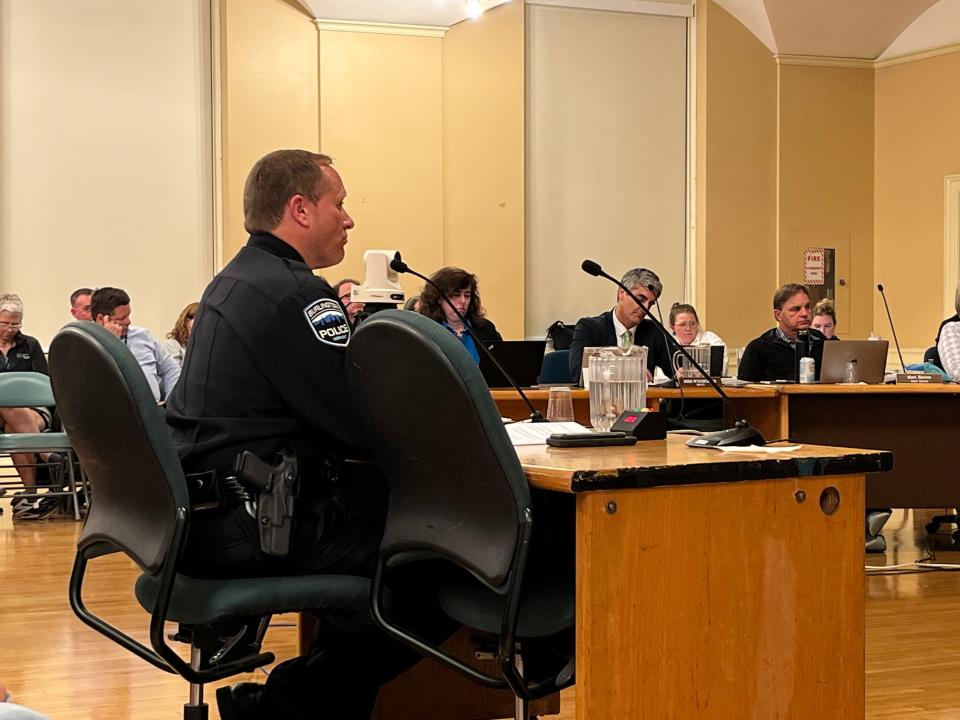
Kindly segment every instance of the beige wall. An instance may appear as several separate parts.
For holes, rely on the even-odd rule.
[[[846,284],[837,287],[838,331],[843,337],[866,338],[874,328],[873,313],[874,280],[873,275],[873,119],[874,97],[873,69],[781,65],[780,70],[779,213],[780,282],[802,282],[802,258],[796,248],[838,245],[838,275]]]
[[[943,217],[944,175],[960,173],[960,133],[957,120],[960,116],[960,52],[882,68],[876,70],[876,209],[874,274],[877,281],[884,284],[901,344],[905,347],[922,349],[931,345],[939,323],[943,318]],[[883,335],[889,338],[882,302],[876,298],[874,312]]]
[[[704,324],[725,339],[730,347],[739,347],[774,324],[769,302],[777,285],[776,235],[775,218],[777,118],[777,74],[775,62],[766,47],[735,19],[713,1],[698,5],[697,30],[697,110],[698,114],[697,173],[697,238],[698,296]]]
[[[348,190],[347,207],[357,225],[350,235],[346,258],[339,266],[322,271],[332,283],[344,275],[362,279],[362,256],[365,249],[400,249],[409,265],[427,274],[441,265],[443,256],[442,237],[441,38],[321,30],[320,35],[320,137],[323,150],[334,157]],[[409,275],[402,279],[407,292],[416,292],[421,284]]]
[[[221,0],[221,44],[223,243],[221,265],[229,261],[246,241],[247,235],[243,228],[242,195],[246,175],[257,159],[271,150],[286,147],[317,151],[319,141],[317,31],[308,15],[282,0]]]
[[[524,5],[515,1],[486,12],[479,22],[463,22],[451,28],[443,39],[443,263],[467,268],[479,276],[483,304],[505,338],[522,339],[524,314]]]
[[[213,263],[212,142],[209,4],[204,0],[157,4],[143,0],[1,0],[0,5],[0,260],[0,292],[18,292],[26,303],[24,332],[37,337],[45,347],[69,317],[68,294],[79,286],[119,286],[131,293],[134,324],[147,327],[160,337],[170,330],[183,307],[197,298],[211,275]]]

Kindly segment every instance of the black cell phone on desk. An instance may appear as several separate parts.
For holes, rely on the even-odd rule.
[[[547,439],[547,445],[555,447],[585,447],[634,445],[637,441],[636,437],[620,432],[593,432],[585,433],[552,434]]]

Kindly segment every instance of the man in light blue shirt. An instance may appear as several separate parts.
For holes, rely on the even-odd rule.
[[[163,402],[172,390],[180,376],[181,366],[161,345],[148,330],[131,325],[131,311],[129,295],[121,289],[109,287],[96,289],[91,299],[91,315],[94,321],[104,326],[124,342],[137,360],[158,403]]]

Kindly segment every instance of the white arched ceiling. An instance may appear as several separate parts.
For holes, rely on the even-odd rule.
[[[466,0],[296,0],[305,8],[317,19],[395,24],[420,25],[449,27],[470,17],[470,9]],[[509,0],[475,0],[480,9],[485,10],[507,2]]]
[[[944,47],[960,42],[960,0],[898,0],[887,2],[872,0],[714,0],[743,24],[775,54],[854,58],[873,60]]]
[[[937,48],[960,44],[960,3],[955,0],[941,0],[920,16],[897,37],[878,58],[884,60]]]

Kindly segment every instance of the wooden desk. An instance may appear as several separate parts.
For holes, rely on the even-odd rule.
[[[866,489],[867,507],[906,507],[929,508],[960,506],[960,485],[957,481],[957,467],[945,449],[953,446],[960,434],[960,384],[938,385],[752,385],[740,388],[726,388],[741,414],[768,439],[788,438],[795,442],[890,450],[895,454],[895,466],[891,472],[870,476]],[[519,418],[527,415],[514,390],[493,390],[493,395],[504,415]],[[588,393],[583,390],[573,390],[574,406],[578,422],[589,424]],[[647,404],[663,399],[680,397],[677,389],[650,388]],[[687,397],[713,397],[711,388],[692,388],[684,391]],[[535,404],[542,400],[542,410],[546,409],[547,391],[537,390]]]
[[[778,388],[780,427],[775,437],[789,437],[798,442],[832,444],[891,450],[895,456],[895,466],[892,472],[868,478],[866,501],[868,507],[900,507],[931,508],[960,506],[960,486],[957,467],[949,452],[960,437],[960,384],[938,385],[791,385]]]
[[[725,388],[729,396],[733,399],[741,413],[749,417],[752,423],[768,437],[777,438],[786,436],[773,434],[767,435],[767,431],[776,432],[779,422],[777,403],[778,391],[773,386],[749,386],[738,388]],[[518,420],[529,417],[528,409],[514,389],[492,389],[491,394],[503,416]],[[571,391],[573,400],[575,421],[590,426],[589,395],[586,389],[576,388]],[[660,400],[682,398],[679,389],[649,387],[647,394],[647,407],[658,408]],[[537,389],[524,390],[532,404],[545,415],[549,396],[549,389]],[[708,387],[690,387],[683,390],[683,397],[694,399],[714,399],[718,397],[715,391]]]
[[[699,718],[863,719],[864,715],[864,652],[863,515],[864,471],[886,471],[893,461],[890,453],[809,446],[791,455],[731,454],[686,447],[679,437],[625,448],[563,449],[541,446],[518,448],[518,454],[533,486],[576,494],[577,572],[577,720],[651,720]],[[821,507],[821,496],[836,491],[840,504],[830,516]]]

